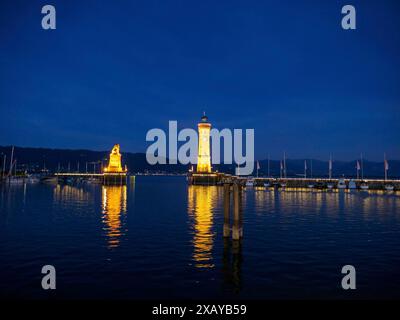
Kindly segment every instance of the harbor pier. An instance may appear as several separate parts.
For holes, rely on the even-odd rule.
[[[271,178],[261,177],[259,178],[248,178],[247,181],[251,181],[254,187],[266,187],[264,186],[279,188],[294,188],[333,189],[357,189],[380,190],[388,190],[392,191],[400,190],[400,179],[362,179],[340,178]]]
[[[255,178],[251,177],[236,176],[222,173],[195,173],[189,172],[188,176],[188,183],[191,185],[206,185],[213,186],[218,185],[222,186],[226,184],[232,184],[236,182],[243,186],[261,188],[292,188],[303,189],[307,188],[312,189],[353,189],[376,190],[400,191],[400,179],[363,179],[341,178],[284,178],[262,177]]]
[[[56,178],[58,183],[71,183],[88,182],[101,184],[106,185],[126,185],[127,181],[127,173],[70,173],[66,172],[64,173],[55,173],[54,175]]]
[[[57,173],[55,175],[58,183],[76,183],[83,182],[100,183],[104,185],[127,185],[127,178],[128,174],[127,167],[122,167],[121,159],[120,148],[119,144],[115,144],[110,154],[109,162],[108,166],[104,169],[102,173],[69,173],[71,172]]]
[[[189,173],[188,176],[188,183],[191,185],[211,185],[209,186],[216,185],[222,185],[223,183],[223,179],[225,175],[220,173]]]

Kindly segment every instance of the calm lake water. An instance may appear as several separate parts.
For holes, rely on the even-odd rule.
[[[12,186],[0,189],[0,296],[11,298],[188,298],[255,298],[259,299],[328,298],[400,298],[400,193],[336,192],[302,190],[270,191],[245,190],[244,195],[244,237],[240,246],[223,240],[223,190],[219,187],[188,186],[184,177],[136,177],[135,182],[123,187],[88,185],[81,187],[39,184]],[[341,267],[347,264],[355,265],[357,272],[357,290],[341,290]],[[54,265],[57,271],[57,290],[41,290],[41,267],[47,264]]]

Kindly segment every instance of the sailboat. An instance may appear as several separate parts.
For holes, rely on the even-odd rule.
[[[333,179],[332,178],[332,155],[330,155],[329,163],[328,167],[329,171],[329,180]],[[334,184],[332,182],[328,182],[327,187],[330,191],[331,190],[334,188]]]
[[[359,161],[357,159],[356,164],[356,168],[357,172],[356,170],[357,174],[356,172],[357,180],[359,180],[359,172],[361,168],[360,165]]]
[[[368,190],[369,189],[369,185],[365,182],[363,182],[362,184],[361,182],[360,189],[363,190]]]
[[[394,186],[392,185],[385,185],[385,190],[389,191],[393,191],[394,190]]]
[[[246,185],[246,186],[253,187],[258,187],[257,181],[259,180],[254,179],[249,179],[251,180],[247,180]],[[256,178],[258,179],[260,166],[259,163],[259,161],[257,161],[256,164]]]
[[[36,175],[28,175],[27,180],[28,183],[33,184],[40,182],[40,178]]]
[[[3,159],[3,163],[1,177],[1,182],[5,177],[5,169],[7,156],[8,155],[4,154]]]
[[[10,169],[11,171],[14,170],[14,174],[11,174],[9,177],[9,183],[12,184],[21,184],[25,182],[25,178],[22,176],[17,176],[17,160],[14,160],[12,164]]]
[[[283,163],[281,160],[280,167],[280,176],[282,180],[282,177],[286,179],[287,176],[286,171],[286,154],[284,151],[283,159]],[[286,183],[285,179],[283,182],[281,179],[280,186],[283,189],[287,188],[286,187]]]
[[[368,190],[369,188],[368,184],[364,181],[364,174],[363,157],[361,153],[361,167],[360,165],[361,171],[361,177],[362,183],[360,185],[360,189],[363,190]]]
[[[348,188],[351,189],[357,189],[357,187],[356,183],[354,179],[352,179],[349,181]]]
[[[314,185],[311,181],[308,185],[308,188],[314,188]],[[310,175],[312,180],[312,158],[310,161],[311,166],[310,167],[311,173]],[[305,160],[305,173],[307,169],[307,164]]]
[[[356,163],[356,179],[358,182],[359,178],[359,173],[361,169],[361,166],[359,160],[357,160]],[[350,189],[357,189],[356,181],[353,179],[352,178],[349,182],[348,187]],[[361,158],[362,160],[362,156],[361,154]]]
[[[9,184],[20,184],[24,182],[24,179],[21,177],[17,177],[16,171],[17,165],[17,160],[14,160],[14,145],[12,148],[11,154],[9,171],[8,176],[8,180]],[[13,171],[14,169],[14,173],[13,175]]]
[[[283,166],[284,172],[284,177],[285,179],[287,178],[287,174],[286,159],[286,152],[284,152],[284,157],[283,162],[284,168]]]
[[[254,179],[252,178],[248,179],[246,181],[246,187],[253,187],[254,185]]]
[[[387,175],[388,169],[389,171],[389,166],[388,162],[386,158],[386,152],[384,155],[384,167],[385,177],[385,181],[386,181],[388,176]],[[389,191],[393,191],[394,190],[394,186],[391,184],[385,184],[385,190]]]
[[[337,186],[338,189],[345,189],[347,188],[344,177],[343,177],[339,179]]]
[[[270,178],[270,157],[268,153],[267,166],[267,177]],[[264,181],[264,186],[265,188],[269,188],[270,186],[270,184],[269,180],[265,182]]]

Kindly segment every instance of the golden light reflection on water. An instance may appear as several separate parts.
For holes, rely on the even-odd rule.
[[[102,220],[105,226],[104,229],[107,233],[108,241],[108,247],[113,248],[118,247],[120,243],[120,238],[123,234],[122,225],[121,215],[126,214],[127,210],[127,186],[102,186]]]
[[[254,195],[255,211],[257,215],[263,214],[266,212],[273,212],[273,207],[275,200],[275,193],[273,189],[266,189],[262,190],[255,190]],[[243,195],[243,198],[246,199],[247,195],[246,191]]]
[[[76,186],[65,185],[61,185],[57,184],[53,190],[53,198],[55,202],[64,203],[69,204],[67,203],[74,202],[84,202],[86,203],[93,199],[92,195],[89,192],[82,188],[74,187]]]
[[[213,225],[213,217],[218,195],[218,187],[210,186],[196,186],[192,185],[188,187],[188,213],[193,219],[193,259],[195,262],[195,266],[199,268],[214,268],[212,253],[213,243],[213,233],[212,229]]]

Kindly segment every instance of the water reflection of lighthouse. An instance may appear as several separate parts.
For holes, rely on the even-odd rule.
[[[123,186],[102,186],[102,220],[104,224],[104,230],[106,231],[108,240],[108,247],[113,248],[118,247],[120,242],[120,237],[124,234],[125,230],[123,230],[123,215],[125,215],[127,211],[127,188],[124,184]]]
[[[188,191],[188,210],[189,216],[193,219],[192,223],[193,233],[193,259],[197,268],[210,268],[214,267],[212,255],[213,243],[213,216],[218,195],[217,187],[203,186],[189,186]]]

